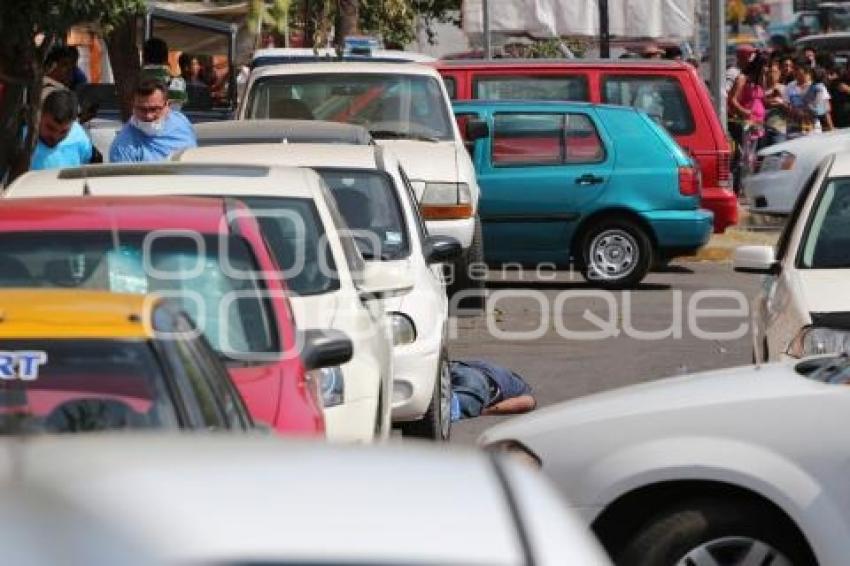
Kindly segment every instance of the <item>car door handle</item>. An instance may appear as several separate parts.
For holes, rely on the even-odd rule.
[[[575,178],[575,184],[584,186],[591,185],[600,184],[604,182],[604,178],[590,174],[585,174]]]

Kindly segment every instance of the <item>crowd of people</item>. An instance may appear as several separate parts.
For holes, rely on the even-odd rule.
[[[196,146],[196,138],[193,126],[181,110],[192,94],[192,88],[203,88],[211,98],[215,92],[212,84],[204,82],[199,58],[185,54],[180,57],[181,76],[173,76],[168,65],[168,47],[162,39],[150,38],[143,47],[141,72],[133,93],[132,115],[119,131],[109,150],[109,161],[114,162],[146,162],[166,160],[175,151]],[[62,46],[51,50],[45,62],[45,75],[42,87],[42,105],[37,144],[30,166],[32,170],[78,166],[103,161],[103,157],[93,145],[82,125],[94,116],[90,109],[81,111],[75,90],[85,76],[77,66],[79,55],[73,47]]]
[[[783,141],[814,133],[850,126],[850,66],[838,66],[830,56],[821,56],[813,49],[807,48],[800,53],[784,50],[763,52],[750,45],[740,45],[736,52],[736,62],[727,70],[725,90],[727,99],[728,131],[736,146],[735,160],[737,185],[747,167],[751,167],[757,150]]]

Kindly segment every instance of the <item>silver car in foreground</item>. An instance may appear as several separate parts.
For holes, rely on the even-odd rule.
[[[126,434],[109,436],[44,437],[0,442],[0,489],[6,484],[21,492],[44,490],[67,502],[83,516],[98,517],[169,564],[314,564],[319,565],[416,564],[442,566],[609,565],[602,550],[582,525],[567,512],[560,499],[541,475],[528,467],[480,453],[393,446],[378,448],[341,447],[264,437],[188,436],[138,436]],[[57,522],[55,536],[42,537],[52,542],[67,526]]]
[[[634,566],[809,566],[840,566],[850,563],[850,365],[848,357],[819,357],[801,361],[729,369],[645,383],[556,405],[493,427],[479,441],[493,449],[506,450],[541,463],[543,471],[553,480],[599,537],[616,564]]]

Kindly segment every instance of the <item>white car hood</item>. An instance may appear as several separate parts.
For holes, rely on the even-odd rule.
[[[658,380],[605,392],[554,405],[494,427],[484,433],[479,441],[484,444],[502,439],[516,439],[556,430],[564,432],[565,428],[609,421],[616,421],[628,417],[657,415],[670,412],[722,406],[739,406],[742,410],[747,403],[757,403],[769,399],[783,399],[821,393],[838,386],[824,384],[806,378],[795,371],[796,361],[756,366],[745,366]]]
[[[414,181],[459,182],[458,175],[458,145],[452,141],[431,142],[410,140],[379,140],[379,145],[391,148],[402,164],[409,178]]]
[[[850,296],[847,292],[847,285],[850,280],[850,270],[799,270],[794,273],[794,284],[797,288],[797,295],[800,299],[800,306],[806,313],[817,312],[841,312],[850,311]]]

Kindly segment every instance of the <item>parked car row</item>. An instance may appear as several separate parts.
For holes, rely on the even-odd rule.
[[[454,74],[465,67],[395,61],[390,61],[263,63],[253,69],[236,120],[198,127],[199,147],[174,155],[170,163],[107,165],[27,173],[6,188],[0,202],[0,288],[0,325],[11,343],[0,366],[19,378],[0,381],[9,431],[27,427],[49,432],[190,428],[272,432],[282,435],[369,443],[386,439],[395,425],[407,436],[447,440],[452,427],[447,338],[450,303],[463,294],[484,306],[484,263],[575,265],[598,288],[635,287],[655,264],[695,251],[737,219],[727,191],[728,151],[702,87],[689,67],[663,64],[629,67],[624,76],[601,74],[591,66],[566,73],[586,97],[529,95],[518,86],[563,81],[563,68],[552,67],[545,81],[508,64],[500,69],[516,87],[451,102],[478,78]],[[91,516],[111,515],[123,532],[139,534],[141,545],[167,562],[407,562],[411,552],[422,562],[453,564],[606,564],[605,556],[535,474],[500,457],[366,450],[328,449],[254,438],[140,439],[123,437],[59,440],[33,438],[7,453],[9,475],[0,480],[11,492],[44,490]],[[525,437],[492,433],[484,442],[552,472],[557,459]],[[234,516],[274,515],[238,526],[220,519],[221,509]],[[40,305],[29,322],[5,301]],[[626,556],[641,554],[647,537],[627,540]],[[618,561],[622,550],[597,529],[603,543]],[[588,509],[602,500],[576,493],[575,501]],[[99,343],[113,348],[81,357],[75,354]],[[405,516],[398,509],[398,493],[405,493]],[[74,372],[73,363],[102,369]],[[73,453],[74,467],[56,468]],[[790,546],[770,546],[790,556]]]

